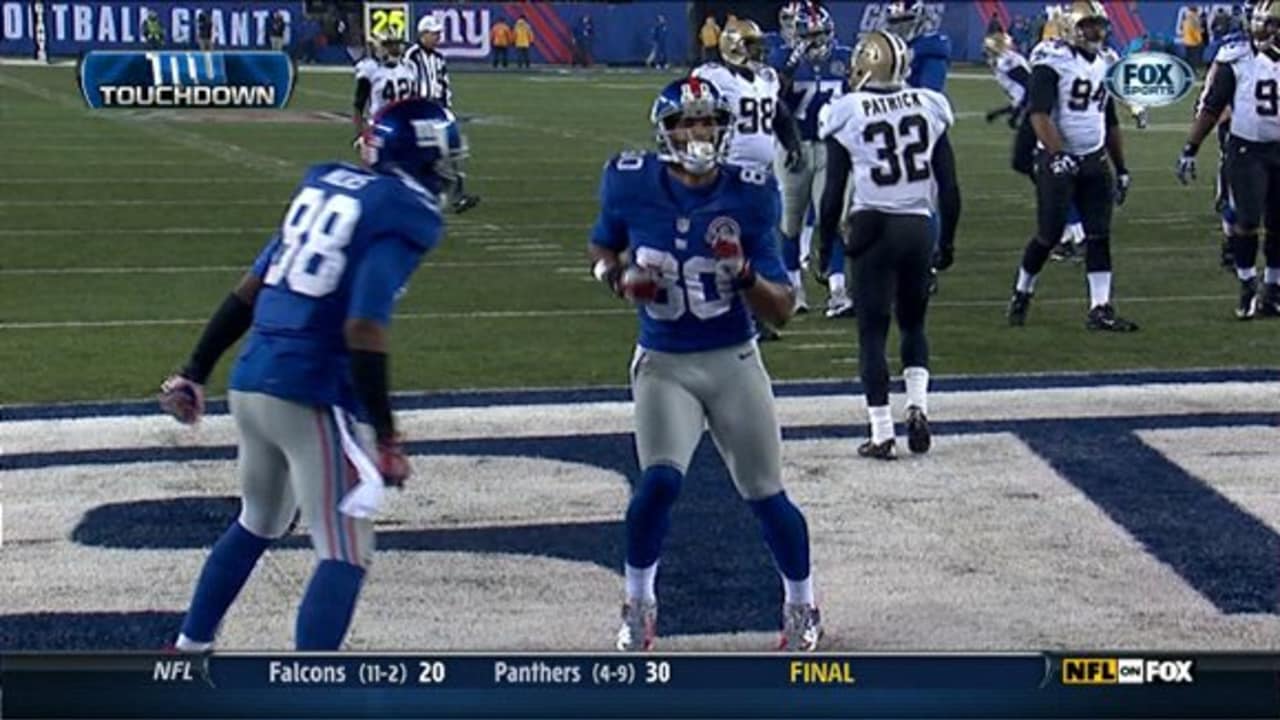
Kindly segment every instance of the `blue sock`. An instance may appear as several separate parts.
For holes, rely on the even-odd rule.
[[[781,574],[789,580],[804,580],[810,576],[810,551],[807,524],[803,514],[787,497],[784,491],[765,498],[748,502],[761,524],[765,541],[772,553]]]
[[[1069,205],[1067,216],[1067,223],[1068,225],[1082,222],[1082,217],[1074,202]]]
[[[217,629],[230,606],[244,585],[260,557],[273,541],[253,535],[236,520],[216,543],[205,563],[197,583],[192,601],[181,630],[186,637],[198,642],[211,642]]]
[[[845,263],[845,259],[844,242],[837,238],[831,245],[831,249],[826,271],[828,275],[833,274],[846,272]]]
[[[663,541],[670,527],[670,511],[679,494],[682,481],[682,473],[667,465],[655,465],[645,470],[639,485],[628,506],[626,514],[627,549],[627,564],[637,568],[645,568],[653,565],[659,558]]]
[[[784,235],[782,238],[782,252],[785,269],[789,271],[797,271],[801,269],[800,258],[800,245],[798,237]]]
[[[1223,220],[1229,225],[1235,225],[1237,218],[1236,212],[1233,206],[1229,203],[1223,207],[1222,216]]]
[[[299,651],[322,651],[339,649],[349,627],[365,573],[364,568],[338,560],[323,560],[318,565],[313,575],[299,609],[296,624],[296,646]]]

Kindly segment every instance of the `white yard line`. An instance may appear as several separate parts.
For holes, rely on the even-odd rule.
[[[610,316],[634,315],[635,310],[630,307],[551,310],[510,310],[404,313],[393,316],[398,320],[509,319]],[[107,328],[188,325],[203,325],[208,318],[176,318],[136,320],[5,322],[0,324],[0,330],[30,330],[84,328]],[[1127,304],[1219,301],[1237,299],[1233,294],[1206,295],[1126,297],[1122,300]],[[930,304],[939,307],[1004,308],[1008,300],[1000,300],[938,301]],[[1040,305],[1074,305],[1085,302],[1078,298],[1038,299]]]

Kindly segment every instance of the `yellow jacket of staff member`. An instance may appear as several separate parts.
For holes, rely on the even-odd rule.
[[[1046,41],[1056,39],[1059,37],[1059,31],[1058,24],[1055,20],[1051,20],[1044,23],[1041,39],[1042,41]]]
[[[1182,26],[1182,41],[1185,46],[1192,47],[1197,47],[1203,43],[1203,36],[1198,17],[1194,12],[1188,12],[1185,17]]]
[[[491,42],[494,47],[506,47],[510,45],[512,41],[512,32],[510,27],[503,21],[499,21],[491,28]]]
[[[718,47],[720,32],[720,28],[714,19],[709,17],[703,25],[700,31],[700,37],[703,48],[713,48]]]
[[[521,19],[516,22],[514,29],[514,38],[515,46],[519,48],[528,48],[534,43],[534,33],[529,23],[525,19]]]

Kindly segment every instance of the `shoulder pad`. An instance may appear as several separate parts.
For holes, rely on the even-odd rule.
[[[704,77],[714,73],[727,71],[727,67],[716,61],[708,61],[694,68],[691,74],[700,77]]]
[[[1219,47],[1212,62],[1229,63],[1233,63],[1252,54],[1252,46],[1250,42],[1243,39],[1225,43]]]
[[[857,106],[856,93],[848,93],[830,101],[819,109],[818,118],[818,138],[824,140],[831,136],[847,123]]]
[[[758,76],[769,82],[776,82],[778,79],[777,73],[775,69],[767,65],[761,65],[756,71]]]
[[[1073,57],[1071,49],[1066,43],[1056,40],[1042,42],[1035,47],[1032,54],[1031,63],[1035,65],[1055,65],[1068,61]]]
[[[607,161],[603,169],[603,181],[611,192],[618,192],[620,188],[634,182],[643,175],[648,166],[657,161],[655,153],[648,151],[639,151],[625,150],[616,154]]]
[[[1103,47],[1098,54],[1109,64],[1113,64],[1119,61],[1120,57],[1119,53],[1115,49],[1108,47]]]

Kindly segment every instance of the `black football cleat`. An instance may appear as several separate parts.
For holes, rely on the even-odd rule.
[[[1094,331],[1119,332],[1133,332],[1139,329],[1136,323],[1117,316],[1113,306],[1109,304],[1096,306],[1089,311],[1085,325],[1086,329]]]
[[[897,459],[896,446],[896,440],[892,438],[876,445],[872,440],[867,440],[858,447],[857,451],[859,456],[874,459],[888,461],[892,461]]]
[[[1008,321],[1011,326],[1024,326],[1032,296],[1030,293],[1026,293],[1015,290],[1008,306],[1007,313]]]
[[[1280,284],[1265,284],[1263,294],[1257,299],[1257,310],[1260,315],[1264,317],[1280,317]]]
[[[1066,241],[1057,243],[1050,253],[1050,259],[1055,262],[1061,262],[1077,258],[1078,253],[1077,245],[1074,242]]]
[[[455,214],[460,214],[477,206],[480,202],[480,197],[478,196],[464,193],[455,199],[452,205]]]
[[[1245,321],[1252,319],[1259,312],[1259,305],[1263,303],[1258,296],[1257,277],[1240,281],[1240,292],[1238,304],[1235,310],[1235,316],[1238,320]]]
[[[931,447],[931,434],[926,414],[919,406],[911,405],[906,408],[906,422],[908,446],[912,453],[919,454],[928,452]]]

